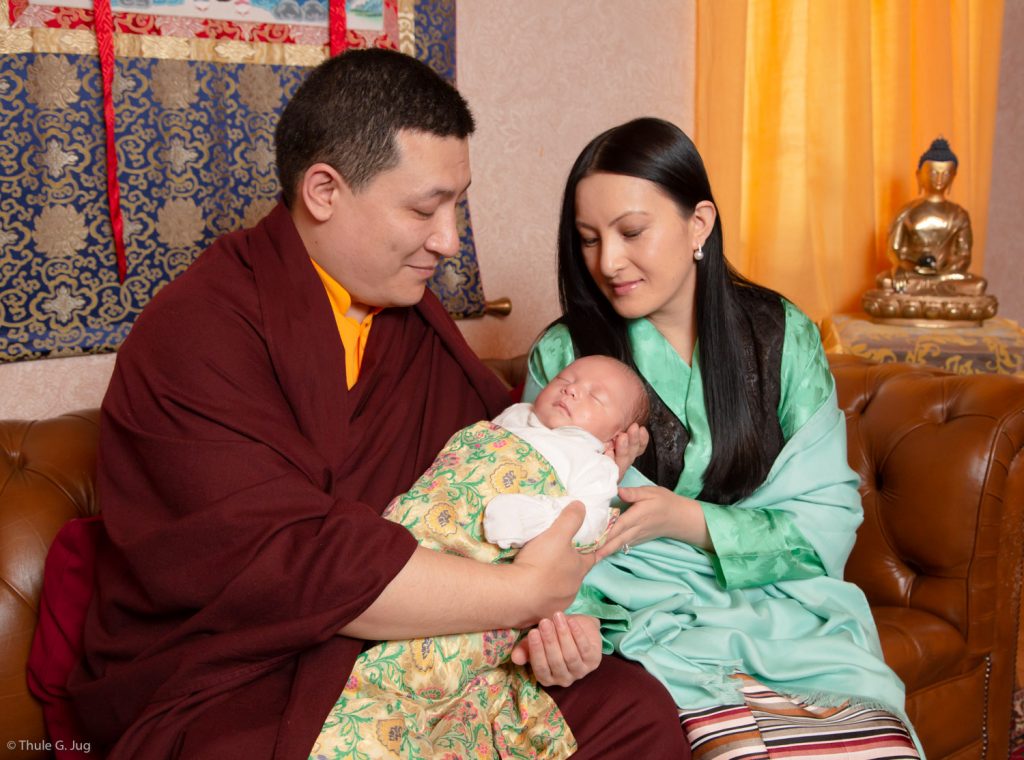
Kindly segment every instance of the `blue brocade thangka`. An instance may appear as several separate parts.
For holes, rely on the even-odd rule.
[[[323,27],[234,24],[220,20],[161,17],[155,3],[114,2],[118,54],[114,90],[119,181],[128,267],[125,282],[118,282],[107,197],[100,69],[91,28],[67,22],[68,17],[92,21],[89,9],[56,6],[57,0],[0,0],[0,362],[115,351],[145,304],[219,235],[255,223],[277,200],[279,189],[275,166],[273,132],[280,112],[311,66],[323,59]],[[350,42],[396,47],[417,55],[449,79],[454,79],[454,0],[386,0],[383,29],[364,39],[350,33]],[[455,317],[479,315],[484,307],[467,203],[460,208],[460,255],[443,263],[429,285]],[[211,31],[232,27],[233,40],[209,39]],[[129,6],[155,15],[118,13]],[[350,16],[359,3],[348,0]]]

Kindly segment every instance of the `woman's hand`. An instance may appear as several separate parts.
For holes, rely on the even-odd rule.
[[[612,458],[618,467],[619,471],[619,481],[623,478],[626,472],[638,456],[643,453],[649,443],[649,434],[646,428],[640,426],[634,422],[624,431],[616,434],[606,445],[603,453]]]
[[[550,619],[543,619],[514,648],[510,659],[519,666],[529,662],[539,683],[544,686],[567,686],[596,669],[602,659],[602,647],[599,622],[595,617],[577,615],[567,616],[559,611]]]
[[[619,488],[619,495],[622,500],[631,504],[620,516],[610,531],[606,543],[597,553],[598,561],[628,546],[635,546],[656,538],[665,537],[680,540],[705,549],[712,548],[703,511],[697,502],[659,486],[643,486],[632,488]]]

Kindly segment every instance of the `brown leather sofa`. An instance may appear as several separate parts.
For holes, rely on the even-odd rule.
[[[1024,380],[996,375],[957,376],[898,364],[870,365],[851,357],[833,357],[832,364],[848,425],[849,461],[861,476],[865,518],[845,574],[866,592],[878,627],[886,659],[907,685],[907,711],[921,738],[929,758],[1004,758],[1008,756],[1020,589],[1024,500]]]
[[[958,376],[902,365],[872,365],[840,356],[832,360],[841,402],[848,419],[850,462],[863,478],[865,521],[848,568],[848,577],[863,586],[872,604],[887,659],[908,685],[908,709],[930,758],[1007,758],[1022,550],[1022,510],[1024,506],[1024,380],[992,375]],[[36,422],[0,421],[0,715],[0,758],[46,757],[41,712],[26,690],[25,664],[36,619],[45,553],[59,527],[69,518],[93,514],[97,508],[93,485],[98,414],[93,410]]]

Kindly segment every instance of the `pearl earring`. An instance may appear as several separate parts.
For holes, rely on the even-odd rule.
[[[694,251],[693,255],[694,261],[700,261],[704,259],[704,254],[702,249],[702,245],[699,245],[697,250]]]

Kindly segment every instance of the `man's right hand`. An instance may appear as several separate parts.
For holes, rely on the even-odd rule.
[[[370,640],[393,640],[505,628],[526,628],[567,608],[574,599],[584,577],[596,561],[595,554],[580,555],[571,541],[582,524],[585,510],[579,501],[570,504],[547,530],[526,544],[511,564],[492,564],[455,556],[420,546],[379,596],[357,617],[341,628],[340,634]]]
[[[516,574],[515,581],[517,588],[513,590],[517,597],[524,600],[523,610],[526,616],[518,627],[533,625],[540,619],[549,618],[567,608],[575,598],[584,577],[595,564],[595,554],[580,554],[573,545],[573,537],[583,523],[585,508],[581,502],[575,500],[567,506],[549,528],[523,546],[513,563]]]

